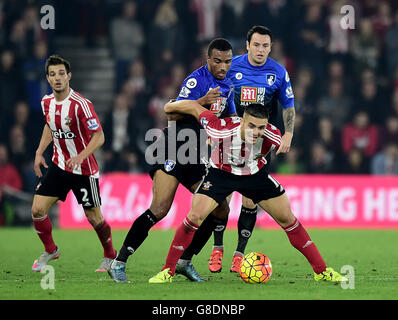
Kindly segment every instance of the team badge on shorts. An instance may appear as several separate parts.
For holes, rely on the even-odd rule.
[[[210,181],[208,181],[204,183],[202,187],[202,189],[206,191],[209,190],[212,185]]]
[[[176,162],[172,160],[166,160],[165,165],[164,163],[164,167],[167,173],[168,172],[169,172],[173,170],[176,164]]]
[[[267,73],[266,76],[267,83],[270,87],[271,86],[275,83],[276,79],[276,75],[271,73]]]

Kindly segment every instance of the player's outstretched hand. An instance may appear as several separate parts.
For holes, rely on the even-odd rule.
[[[218,87],[209,90],[206,95],[198,99],[197,102],[203,106],[208,105],[210,105],[217,102],[218,97],[220,96],[222,92],[220,90],[219,92],[220,86],[216,86]]]
[[[48,168],[48,166],[43,156],[42,155],[38,155],[36,154],[34,162],[34,170],[37,177],[41,178],[43,176],[41,171],[40,166],[42,165],[46,168]]]

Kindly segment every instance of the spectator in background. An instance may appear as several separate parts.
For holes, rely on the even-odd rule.
[[[221,7],[220,20],[220,28],[221,34],[231,42],[233,48],[236,48],[240,46],[244,46],[246,39],[245,34],[241,31],[245,29],[247,22],[245,21],[243,13],[246,5],[246,1],[236,0],[224,0]]]
[[[368,113],[370,118],[375,124],[381,125],[383,122],[388,111],[386,107],[387,105],[387,100],[384,94],[380,93],[381,89],[377,86],[376,81],[368,80],[363,80],[361,84],[359,95],[355,98],[356,104],[354,108],[354,112],[362,110]]]
[[[4,14],[0,6],[0,50],[6,45],[7,39],[7,32],[5,27],[5,23]]]
[[[137,126],[136,127],[137,116],[129,104],[129,100],[122,94],[118,94],[115,99],[113,106],[106,116],[103,124],[103,128],[106,139],[103,147],[105,164],[104,172],[124,171],[127,172],[140,172],[137,155],[138,149],[136,139],[138,139],[138,134],[136,130]]]
[[[116,60],[116,81],[115,88],[117,93],[120,89],[127,75],[128,65],[135,60],[140,57],[142,47],[145,41],[145,35],[140,24],[136,19],[136,1],[126,1],[123,6],[122,15],[116,18],[111,21],[110,32],[111,43],[113,54]]]
[[[351,174],[368,174],[369,172],[369,167],[368,162],[365,158],[361,150],[355,148],[351,150],[350,150],[345,159],[344,158],[342,162],[342,166],[340,169],[340,173]]]
[[[348,154],[352,149],[356,148],[362,152],[367,159],[371,157],[377,152],[379,145],[379,130],[374,124],[370,123],[369,114],[364,111],[360,111],[355,114],[352,122],[344,126],[342,134],[342,139],[343,153]]]
[[[35,47],[35,43],[38,41],[46,41],[45,36],[40,26],[40,20],[39,18],[40,8],[33,5],[29,5],[25,10],[23,14],[23,20],[25,28],[26,38],[27,50],[29,58],[34,55]]]
[[[151,71],[157,74],[157,78],[163,77],[170,72],[170,65],[175,61],[182,60],[184,43],[179,24],[179,18],[174,4],[174,0],[163,0],[156,11],[153,23],[150,32],[150,36],[151,42],[149,43],[149,47]]]
[[[0,144],[0,226],[4,224],[5,209],[5,205],[6,201],[5,199],[6,195],[22,189],[22,180],[20,175],[16,167],[9,161],[8,156],[8,152],[7,148],[5,144]]]
[[[383,146],[390,143],[398,143],[398,115],[391,115],[387,117],[385,121],[385,125],[380,128],[381,132],[380,133],[380,141]]]
[[[339,134],[340,130],[337,130],[336,126],[332,119],[324,116],[325,117],[320,118],[318,122],[318,126],[315,135],[317,137],[317,141],[322,143],[323,145],[332,156],[335,162],[339,162],[341,155],[340,143],[341,139]]]
[[[169,84],[164,86],[164,87],[159,89],[159,93],[158,93],[150,99],[148,107],[149,109],[149,113],[153,119],[153,128],[157,128],[162,129],[167,126],[167,117],[164,111],[164,106],[170,99],[174,99],[177,95],[176,88]]]
[[[0,60],[0,123],[1,127],[9,125],[9,119],[12,115],[14,105],[18,99],[25,99],[25,92],[23,82],[23,78],[19,66],[16,62],[14,53],[10,50],[5,50],[1,53]],[[5,131],[1,130],[0,135],[4,137]]]
[[[329,36],[329,40],[327,49],[330,54],[334,57],[339,56],[343,61],[347,62],[349,50],[349,30],[341,28],[341,9],[344,5],[346,1],[338,0],[331,4],[330,9],[330,14],[328,18]]]
[[[388,1],[380,1],[378,4],[376,15],[375,13],[372,18],[373,27],[375,32],[381,40],[384,45],[384,41],[386,33],[391,26],[393,22],[391,7]]]
[[[129,68],[128,75],[128,77],[126,81],[131,90],[133,95],[137,97],[146,93],[147,87],[146,67],[141,59],[138,59],[131,63],[131,64]]]
[[[218,13],[220,10],[223,0],[189,0],[194,12],[196,12],[197,18],[198,32],[196,40],[202,42],[207,42],[212,39],[216,37],[219,32],[218,27]]]
[[[387,31],[385,39],[386,49],[386,56],[389,76],[392,80],[395,75],[398,69],[398,10],[397,10],[394,16],[394,23],[392,27]]]
[[[311,144],[310,151],[310,157],[307,165],[306,165],[308,173],[317,174],[328,174],[334,172],[334,168],[333,166],[334,162],[333,155],[329,152],[327,150],[321,142],[316,141]]]
[[[17,63],[23,63],[25,60],[29,55],[29,47],[26,34],[26,28],[23,20],[18,20],[13,24],[9,40],[9,44],[12,49],[15,53]]]
[[[272,44],[272,49],[270,53],[270,57],[280,64],[285,67],[288,72],[289,76],[294,76],[295,72],[295,65],[292,59],[288,56],[285,53],[282,41],[279,39],[273,39]]]
[[[36,185],[37,180],[34,173],[33,169],[34,153],[30,151],[32,146],[27,145],[27,140],[23,129],[20,125],[16,125],[11,128],[9,135],[8,148],[10,151],[10,160],[16,167],[20,173],[22,177],[23,181],[23,190],[33,192]]]
[[[355,33],[353,33],[352,40],[351,52],[353,56],[354,60],[354,73],[359,74],[363,69],[369,68],[373,70],[377,70],[378,66],[378,61],[380,54],[380,43],[376,33],[374,31],[372,23],[369,18],[361,18],[359,27]]]
[[[315,75],[316,81],[318,81],[322,78],[323,68],[324,70],[325,51],[326,27],[322,18],[322,4],[313,2],[306,7],[306,11],[304,17],[300,22],[297,28],[298,36],[296,40],[296,44],[298,48],[298,64],[303,65],[310,67]]]
[[[312,104],[313,103],[317,100],[317,95],[320,91],[318,87],[318,89],[315,88],[317,87],[315,83],[314,76],[313,72],[312,72],[311,68],[304,66],[305,67],[300,66],[297,71],[296,76],[292,78],[294,85],[293,83],[293,88],[296,88],[297,86],[301,86],[305,89],[308,102]]]
[[[11,128],[15,126],[19,126],[23,130],[26,141],[27,149],[30,154],[34,154],[37,147],[37,141],[39,141],[43,130],[38,130],[39,126],[33,125],[41,122],[43,118],[42,115],[32,114],[28,105],[25,101],[20,101],[15,104],[13,112],[13,119],[9,119],[9,121],[12,125]]]
[[[318,105],[316,112],[319,117],[329,117],[335,125],[337,129],[341,129],[345,124],[350,114],[351,108],[351,103],[350,99],[346,96],[343,90],[343,83],[340,81],[333,81],[329,83],[328,92],[326,96],[324,96],[319,100]]]
[[[342,84],[343,88],[345,92],[351,92],[352,88],[352,80],[350,74],[346,70],[344,63],[339,59],[332,59],[328,64],[328,78],[327,78],[329,83],[334,81],[343,83]]]
[[[291,147],[289,152],[288,153],[284,155],[284,160],[280,161],[279,159],[276,172],[279,174],[301,174],[306,172],[305,168],[304,163],[300,161],[300,150],[295,147]]]
[[[46,79],[45,64],[48,54],[47,44],[43,41],[37,41],[34,46],[34,56],[26,61],[23,66],[23,74],[25,82],[25,86],[27,94],[27,100],[33,114],[42,114],[41,101],[42,97],[47,94],[51,94],[51,87]]]
[[[396,116],[398,117],[398,89],[397,89],[393,92],[392,99],[392,111],[391,113]]]
[[[17,190],[22,190],[22,179],[16,167],[9,161],[8,150],[6,144],[0,144],[0,202],[2,197],[2,193],[5,187],[8,187]]]
[[[384,148],[372,158],[371,165],[371,173],[375,175],[398,175],[398,148],[397,141],[391,143],[386,144]]]

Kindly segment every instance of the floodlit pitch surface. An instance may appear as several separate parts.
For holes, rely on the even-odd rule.
[[[320,283],[313,281],[312,270],[303,256],[291,246],[283,230],[265,230],[255,229],[245,252],[256,251],[267,254],[272,262],[273,272],[271,279],[264,285],[245,284],[237,274],[229,272],[233,252],[236,246],[237,230],[228,230],[225,234],[225,252],[222,272],[214,275],[208,271],[207,262],[211,248],[210,241],[198,257],[194,257],[193,261],[198,271],[207,281],[206,283],[193,283],[180,276],[176,276],[171,284],[156,285],[148,283],[148,279],[159,271],[162,267],[173,236],[175,231],[151,231],[146,241],[128,261],[127,276],[131,280],[130,284],[115,284],[106,273],[94,273],[101,259],[102,249],[94,231],[68,231],[56,229],[52,233],[61,253],[60,259],[50,262],[54,272],[54,288],[43,289],[42,285],[49,287],[49,273],[36,273],[31,271],[32,263],[44,249],[33,228],[1,228],[0,233],[0,300],[17,299],[73,299],[164,300],[259,300],[284,299],[398,299],[398,252],[397,248],[398,230],[309,230],[310,235],[323,255],[325,262],[339,272],[343,266],[350,271],[354,281],[345,290],[340,284]],[[126,234],[127,230],[113,230],[114,248],[119,249]]]

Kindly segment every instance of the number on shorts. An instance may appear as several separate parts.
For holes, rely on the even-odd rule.
[[[80,189],[80,190],[83,194],[82,200],[83,202],[87,202],[89,201],[88,197],[88,193],[87,189],[83,188]]]

